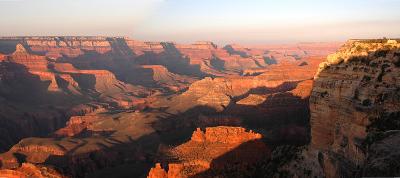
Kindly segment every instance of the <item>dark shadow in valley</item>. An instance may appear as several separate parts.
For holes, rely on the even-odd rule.
[[[270,145],[291,144],[301,145],[309,142],[309,120],[310,114],[309,109],[308,98],[302,99],[301,97],[295,96],[290,93],[278,93],[267,97],[261,104],[255,105],[234,104],[227,107],[223,113],[227,113],[241,117],[243,125],[254,130],[262,130],[267,131],[266,136]]]
[[[13,153],[13,156],[16,158],[18,163],[21,164],[26,162],[26,160],[27,156],[23,154],[19,153]]]
[[[43,99],[49,99],[45,95],[52,95],[47,90],[49,86],[51,81],[42,81],[39,76],[31,73],[28,70],[24,65],[6,61],[2,61],[4,62],[0,62],[0,72],[1,76],[0,91],[0,96],[10,101],[20,102],[27,103],[39,103],[43,102]],[[27,92],[27,86],[29,86],[29,92]]]
[[[55,166],[58,170],[66,175],[79,178],[84,177],[94,177],[98,178],[105,177],[140,177],[146,174],[152,165],[159,146],[159,135],[156,133],[152,133],[136,139],[130,137],[127,141],[120,141],[106,136],[105,142],[94,140],[95,137],[81,138],[79,142],[73,148],[68,150],[64,155],[51,155],[46,159],[45,164]]]
[[[277,60],[272,57],[270,57],[264,56],[263,58],[265,63],[269,65],[277,64]]]
[[[84,98],[65,94],[61,92],[57,92],[47,91],[51,81],[42,81],[39,76],[31,73],[28,70],[25,66],[20,64],[6,61],[0,62],[0,97],[8,102],[0,103],[3,110],[0,113],[0,130],[2,130],[2,134],[0,134],[0,150],[4,152],[23,138],[33,136],[44,136],[65,125],[66,120],[69,118],[65,108],[71,107],[75,103],[83,102]]]
[[[114,55],[117,55],[123,58],[132,58],[136,55],[130,47],[129,47],[124,38],[107,38],[107,40],[110,44],[112,48]]]
[[[250,56],[244,51],[235,50],[232,45],[227,45],[224,47],[222,48],[224,49],[231,55],[238,55],[243,58],[249,58]]]
[[[120,56],[116,55],[117,56],[112,56],[114,55],[112,51],[107,52],[103,54],[90,50],[81,50],[85,53],[76,57],[69,57],[65,55],[64,54],[62,58],[58,59],[59,62],[66,63],[70,63],[75,67],[78,69],[85,70],[107,70],[114,71],[118,69],[120,67],[124,67],[124,65],[122,64],[124,60],[120,59]]]
[[[91,92],[96,91],[95,84],[96,86],[96,77],[92,74],[71,74],[71,75],[76,82],[77,80],[77,84],[78,82],[80,88],[87,92]]]
[[[199,115],[213,115],[217,113],[217,110],[214,108],[206,106],[196,106],[189,109],[184,112],[172,113],[168,113],[166,110],[162,116],[158,116],[159,120],[153,123],[153,128],[160,134],[162,142],[167,145],[178,145],[185,142],[189,140],[192,133],[198,126]]]
[[[249,96],[250,94],[265,95],[285,92],[290,91],[296,88],[296,86],[302,81],[296,81],[292,82],[284,82],[276,87],[260,87],[252,88],[248,91],[245,94],[233,97],[231,98],[235,101],[233,102],[236,102]]]
[[[222,60],[216,56],[214,55],[210,61],[211,67],[212,67],[220,71],[224,71],[225,69],[225,62],[226,61]]]
[[[162,65],[166,67],[170,72],[182,75],[187,75],[197,77],[203,77],[208,76],[207,74],[203,73],[200,69],[200,65],[196,64],[190,64],[190,59],[186,56],[183,55],[175,46],[175,44],[171,43],[162,43],[162,45],[164,49],[164,51],[157,53],[150,51],[142,55],[137,57],[136,61],[141,65]]]
[[[122,75],[121,77],[122,81],[135,85],[140,85],[145,87],[149,87],[153,88],[160,87],[157,83],[158,82],[153,79],[154,73],[154,71],[153,70],[149,68],[144,68],[139,66],[132,69],[132,73],[134,73],[134,75]]]
[[[260,140],[254,140],[243,143],[229,151],[218,157],[212,160],[210,166],[207,170],[190,177],[191,178],[196,178],[219,177],[252,177],[255,173],[253,168],[256,163],[267,160],[269,159],[271,150],[263,141],[259,139]]]

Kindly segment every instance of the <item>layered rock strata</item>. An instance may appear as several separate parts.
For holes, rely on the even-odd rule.
[[[317,74],[314,79],[314,85],[310,99],[311,125],[311,146],[301,153],[302,161],[298,160],[286,169],[298,175],[303,174],[302,169],[309,171],[310,176],[325,177],[350,177],[373,176],[398,176],[400,167],[398,163],[399,153],[395,147],[398,146],[400,127],[398,123],[400,108],[400,45],[399,40],[376,39],[378,40],[350,40],[337,52],[329,56],[326,62],[321,63]],[[300,169],[296,169],[295,165],[302,165]]]

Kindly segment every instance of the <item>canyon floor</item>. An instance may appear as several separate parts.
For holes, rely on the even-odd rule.
[[[345,44],[341,43],[305,43],[281,45],[243,46],[232,44],[221,47],[211,42],[197,42],[193,44],[178,44],[170,42],[143,42],[127,38],[111,37],[2,37],[0,44],[0,176],[11,177],[138,177],[161,178],[184,177],[271,177],[301,176],[336,177],[343,175],[365,175],[376,168],[370,161],[380,156],[360,151],[358,141],[373,137],[364,130],[370,125],[365,116],[376,111],[375,117],[392,121],[399,117],[398,82],[399,53],[397,40],[365,41],[350,41]],[[382,122],[374,123],[380,127],[372,127],[381,135],[399,135],[386,133],[398,129],[396,125],[391,128],[381,128]],[[380,145],[374,141],[368,144],[375,150],[385,149],[388,143],[399,142],[395,137]],[[342,165],[359,166],[368,165],[354,174]],[[386,104],[382,110],[376,106],[377,101]],[[302,163],[298,156],[307,158]],[[375,90],[366,89],[375,86]]]

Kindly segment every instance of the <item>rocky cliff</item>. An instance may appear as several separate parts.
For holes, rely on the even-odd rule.
[[[398,146],[399,135],[400,89],[400,44],[398,40],[377,39],[379,40],[350,40],[336,53],[328,56],[326,62],[321,63],[318,72],[314,79],[314,86],[310,97],[311,127],[311,145],[300,154],[303,159],[290,163],[286,169],[297,175],[304,174],[303,170],[310,170],[307,174],[320,177],[350,177],[373,176],[399,176],[400,164],[398,163],[399,153],[394,147]],[[300,169],[296,169],[296,165],[302,165]]]
[[[378,40],[374,41],[352,40],[347,43],[336,53],[328,56],[327,62],[321,63],[319,71],[315,78],[314,86],[310,100],[312,146],[317,149],[321,150],[323,156],[325,173],[329,177],[334,177],[342,175],[350,175],[355,171],[357,167],[366,167],[366,169],[371,169],[382,168],[375,175],[383,174],[388,176],[399,174],[399,172],[394,170],[393,159],[386,160],[385,163],[379,163],[378,157],[370,161],[371,145],[384,142],[385,137],[375,138],[381,134],[387,134],[387,132],[396,132],[400,127],[396,124],[399,117],[400,105],[399,95],[400,83],[400,70],[399,66],[400,56],[399,43],[395,40]],[[378,164],[385,164],[388,165],[384,167]],[[389,140],[394,136],[387,136]],[[365,171],[362,174],[369,176]],[[388,172],[383,172],[386,168]],[[345,163],[349,165],[344,167]]]

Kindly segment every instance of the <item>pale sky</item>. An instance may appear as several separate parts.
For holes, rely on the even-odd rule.
[[[232,43],[255,44],[324,41],[341,41],[351,38],[363,38],[400,37],[400,0],[0,0],[0,36],[17,36],[33,35],[37,36],[54,35],[84,35],[126,36],[136,39],[148,41],[173,41],[181,43],[188,43],[200,40],[213,41],[220,44]]]

